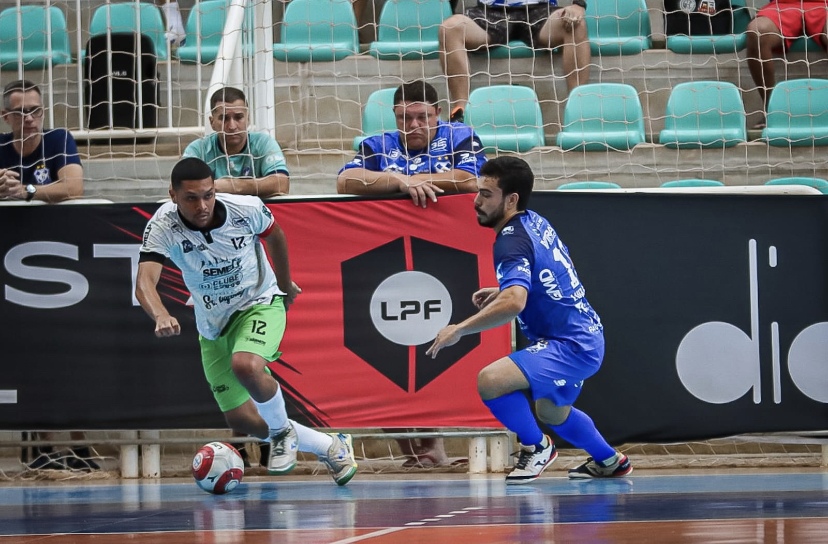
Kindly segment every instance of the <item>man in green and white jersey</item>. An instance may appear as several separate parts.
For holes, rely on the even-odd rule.
[[[280,356],[279,346],[285,330],[285,312],[301,290],[291,279],[286,238],[270,211],[258,197],[218,194],[210,167],[198,158],[184,158],[176,164],[171,173],[170,202],[161,206],[147,224],[141,248],[135,296],[155,323],[155,336],[164,337],[181,334],[180,325],[164,306],[157,289],[165,260],[169,259],[181,270],[184,282],[192,295],[205,375],[225,419],[234,431],[270,440],[271,446],[267,467],[270,474],[285,474],[295,466],[297,450],[315,453],[326,465],[337,484],[344,485],[352,478],[357,469],[350,435],[321,433],[288,419],[281,388],[265,366]]]
[[[201,159],[210,166],[215,180],[217,192],[222,193],[250,195],[268,198],[289,193],[289,173],[283,152],[278,143],[267,133],[248,132],[249,112],[244,92],[231,87],[225,87],[214,92],[210,100],[210,123],[214,133],[192,142],[185,148],[182,158],[193,157]]]

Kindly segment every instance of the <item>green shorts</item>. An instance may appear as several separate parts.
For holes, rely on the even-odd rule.
[[[204,372],[215,398],[222,412],[230,411],[244,404],[250,397],[249,393],[240,383],[232,371],[231,362],[233,354],[239,352],[249,352],[260,356],[268,362],[276,360],[281,354],[279,347],[284,334],[286,323],[286,314],[282,296],[276,296],[270,305],[258,304],[243,311],[234,313],[218,338],[212,341],[199,335]]]

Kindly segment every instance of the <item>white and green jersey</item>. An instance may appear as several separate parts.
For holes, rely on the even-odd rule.
[[[201,159],[208,164],[213,172],[214,180],[225,177],[240,178],[260,178],[280,172],[288,175],[289,173],[283,152],[278,144],[269,134],[261,133],[249,133],[247,144],[240,154],[227,155],[219,144],[219,133],[214,133],[203,138],[191,142],[184,150],[182,158],[193,157]]]
[[[200,334],[207,339],[216,339],[234,312],[246,309],[256,304],[270,304],[274,295],[283,295],[260,239],[268,235],[276,224],[271,212],[258,197],[226,194],[216,194],[215,212],[221,220],[220,226],[210,230],[198,230],[181,218],[175,203],[170,202],[161,206],[149,221],[145,229],[141,249],[141,260],[162,261],[168,257],[182,272],[184,282],[192,296],[197,327]]]

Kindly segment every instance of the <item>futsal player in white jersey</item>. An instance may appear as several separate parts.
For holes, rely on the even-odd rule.
[[[185,284],[192,295],[205,375],[228,424],[235,431],[271,440],[271,448],[267,466],[269,474],[285,474],[295,466],[297,450],[315,453],[328,468],[337,484],[344,485],[353,477],[357,469],[350,435],[321,433],[288,419],[282,389],[266,368],[267,363],[280,357],[279,346],[285,330],[285,312],[301,290],[291,279],[286,238],[270,211],[258,197],[216,193],[212,170],[199,158],[184,158],[176,164],[171,173],[170,202],[161,206],[147,224],[141,245],[136,291],[137,299],[155,323],[155,336],[166,337],[181,334],[180,324],[166,309],[157,291],[164,261],[168,258],[181,270]]]

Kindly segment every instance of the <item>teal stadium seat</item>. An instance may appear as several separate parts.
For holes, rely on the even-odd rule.
[[[383,7],[378,21],[377,40],[370,44],[369,54],[379,59],[400,59],[405,60],[434,59],[439,57],[439,48],[438,33],[440,24],[452,14],[450,3],[445,0],[388,0]]]
[[[273,54],[275,59],[284,62],[326,62],[338,60],[359,53],[357,24],[350,0],[290,0],[285,10],[281,31],[281,43],[274,44]]]
[[[51,51],[47,41],[47,26],[46,9],[42,6],[26,5],[19,8],[11,7],[0,12],[0,70],[17,70],[20,59],[19,55],[22,51],[22,63],[24,69],[42,69],[50,59],[53,66],[72,63],[66,21],[63,12],[56,6],[50,7]],[[20,17],[20,26],[22,33],[18,34],[18,12]]]
[[[674,148],[715,148],[730,147],[747,140],[746,118],[744,106],[739,89],[732,82],[700,81],[677,84],[672,90],[666,107],[665,129],[660,132],[659,142],[667,147]]]
[[[587,2],[586,19],[592,56],[610,56],[638,54],[652,47],[650,18],[647,9],[646,0],[600,0]]]
[[[202,64],[209,64],[214,62],[217,56],[222,37],[230,3],[226,0],[204,0],[196,3],[189,15],[186,24],[186,40],[185,45],[179,46],[177,50],[177,57],[184,63],[198,63],[199,42],[198,37],[200,33],[200,60]]]
[[[132,2],[99,5],[93,13],[89,29],[91,37],[107,33],[107,25],[110,24],[112,33],[138,32],[138,22],[140,22],[140,33],[150,38],[154,45],[156,58],[161,61],[167,61],[166,28],[159,8],[154,4],[142,2],[137,4]],[[140,7],[136,13],[136,6]],[[106,16],[109,11],[109,20]]]
[[[828,180],[819,178],[797,177],[790,177],[786,178],[779,178],[767,181],[765,185],[800,185],[809,186],[817,189],[824,194],[828,194]]]
[[[396,130],[396,120],[393,108],[393,98],[396,91],[396,87],[392,88],[383,89],[372,92],[367,101],[362,116],[362,128],[363,134],[354,138],[353,145],[354,150],[358,150],[360,144],[366,137],[384,132]]]
[[[486,150],[524,152],[536,147],[545,145],[543,120],[537,95],[534,90],[528,87],[515,85],[495,85],[475,89],[470,95],[465,115],[466,123],[473,127]]]
[[[571,92],[565,107],[562,129],[557,136],[557,145],[566,150],[602,151],[607,149],[626,150],[646,141],[642,106],[636,91],[632,86],[624,84],[604,84],[589,84],[578,86]]]
[[[699,179],[684,179],[680,180],[676,180],[666,182],[661,185],[662,188],[689,188],[712,187],[720,187],[725,185],[724,183],[715,180]]]
[[[577,182],[571,182],[560,185],[556,190],[594,190],[617,189],[621,189],[620,185],[614,182],[594,181],[581,181]]]
[[[752,18],[750,11],[747,7],[744,0],[732,0],[731,4],[733,11],[733,23],[732,34],[704,36],[695,36],[679,35],[667,36],[666,47],[673,52],[683,54],[733,54],[744,49],[747,42],[746,29]]]
[[[801,146],[828,145],[828,79],[796,79],[777,83],[771,92],[766,119],[767,126],[762,132],[762,138],[767,140],[769,145],[782,147],[793,146]]]
[[[792,53],[815,53],[822,52],[822,48],[815,42],[813,38],[807,37],[801,37],[793,41],[788,51]]]

